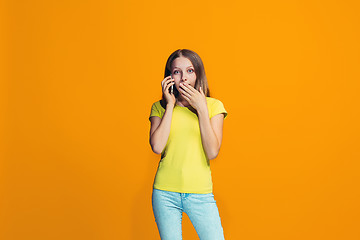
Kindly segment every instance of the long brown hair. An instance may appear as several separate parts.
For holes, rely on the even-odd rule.
[[[182,56],[190,60],[194,68],[194,69],[196,76],[196,80],[194,88],[198,90],[198,92],[201,86],[201,88],[205,95],[205,96],[210,97],[210,92],[204,67],[203,63],[199,55],[193,51],[188,49],[178,49],[171,54],[167,60],[165,69],[164,78],[170,75],[171,73],[171,66],[173,61],[177,58]],[[165,108],[167,103],[164,94],[161,101],[161,105]],[[173,94],[174,93],[176,99],[179,95],[179,93],[174,84]]]

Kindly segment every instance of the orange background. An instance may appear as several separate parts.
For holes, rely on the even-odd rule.
[[[151,104],[161,98],[161,87],[166,59],[175,49],[186,48],[196,51],[203,59],[212,96],[221,100],[229,114],[224,123],[223,143],[219,156],[211,162],[215,195],[222,220],[226,239],[269,240],[339,239],[360,240],[360,212],[359,169],[360,149],[359,67],[360,60],[359,1],[319,1],[197,1],[1,1],[2,58],[0,94],[1,98],[0,225],[0,238],[4,240],[81,239],[159,239],[151,207],[151,189],[160,156],[152,152],[149,143],[149,117]],[[184,239],[198,239],[188,218],[184,215],[183,229]]]

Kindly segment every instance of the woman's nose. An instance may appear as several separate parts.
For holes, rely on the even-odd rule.
[[[184,73],[181,78],[182,81],[187,81],[187,78]]]

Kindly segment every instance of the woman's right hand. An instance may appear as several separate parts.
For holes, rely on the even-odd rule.
[[[169,88],[173,85],[175,84],[174,79],[171,78],[171,76],[167,76],[169,77],[163,78],[165,79],[161,82],[163,95],[165,98],[167,102],[167,104],[171,104],[171,106],[174,106],[176,102],[176,100],[174,94],[170,94],[169,92]],[[175,86],[174,87],[175,89]]]

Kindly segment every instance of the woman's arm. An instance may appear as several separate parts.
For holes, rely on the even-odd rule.
[[[166,145],[170,132],[171,123],[173,110],[174,107],[173,104],[167,104],[165,111],[165,112],[162,118],[156,116],[152,116],[150,119],[151,123],[150,134],[150,139],[149,139],[151,147],[154,153],[158,154],[162,154],[161,153]]]
[[[210,160],[216,158],[220,150],[222,139],[223,125],[224,117],[223,113],[213,116],[210,120],[207,108],[203,108],[203,111],[198,111],[198,115],[201,135],[202,142],[205,152],[207,156]]]
[[[216,158],[220,150],[221,143],[222,139],[222,134],[224,115],[222,114],[218,114],[214,116],[210,119],[209,116],[206,97],[200,86],[199,91],[194,88],[190,85],[186,83],[180,84],[179,90],[184,94],[184,98],[190,103],[192,107],[196,109],[198,114],[200,129],[202,142],[205,152],[207,156],[210,160]]]

